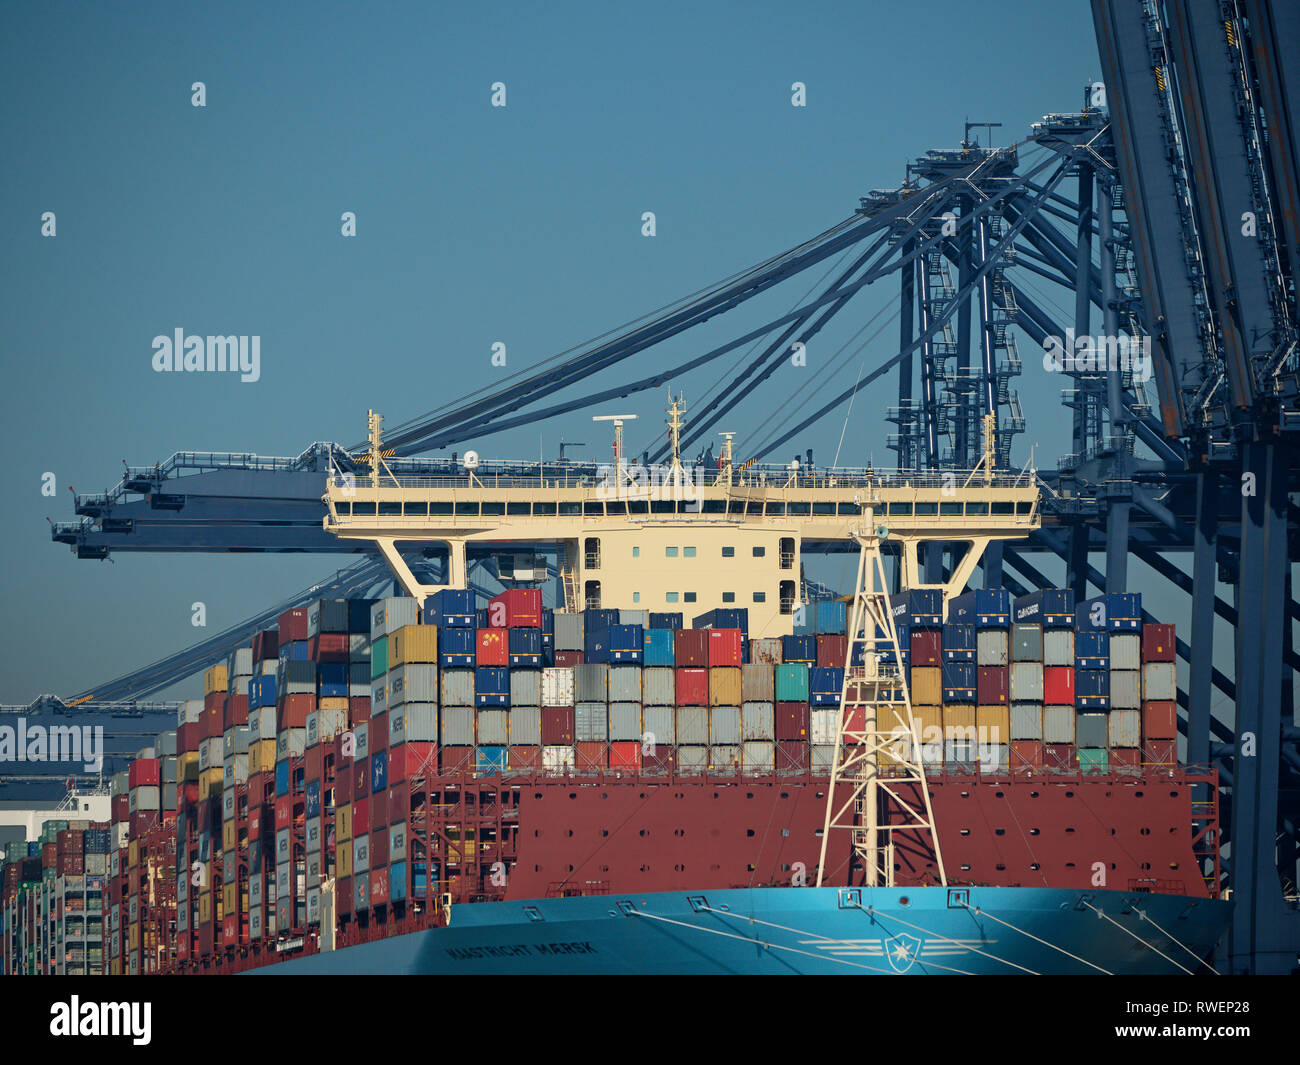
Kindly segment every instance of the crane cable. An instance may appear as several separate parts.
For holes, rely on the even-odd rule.
[[[1104,975],[1116,975],[1109,971],[1056,945],[995,916],[986,910],[979,907],[971,907],[969,903],[959,901],[958,905],[962,906],[977,916],[986,917],[1071,958],[1100,972]]]

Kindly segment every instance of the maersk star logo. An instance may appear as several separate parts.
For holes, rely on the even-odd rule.
[[[901,933],[888,939],[883,942],[884,951],[891,967],[896,971],[901,973],[906,971],[912,967],[920,953],[922,942],[917,936]]]

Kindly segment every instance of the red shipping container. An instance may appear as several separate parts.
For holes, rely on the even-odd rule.
[[[436,743],[424,741],[409,741],[390,749],[388,760],[388,774],[390,782],[395,783],[405,781],[415,776],[426,774],[431,766],[436,772],[437,762],[436,753],[437,747]]]
[[[370,832],[370,838],[369,861],[372,866],[387,866],[389,858],[389,826],[387,820],[377,821],[378,816],[372,798],[371,819],[374,826]]]
[[[386,905],[389,900],[389,869],[385,866],[384,868],[372,870],[369,875],[370,902],[372,906]]]
[[[206,956],[210,956],[213,952],[213,930],[211,924],[201,924],[198,928],[198,952],[201,957]]]
[[[222,922],[222,943],[226,946],[233,946],[237,944],[238,940],[238,914],[231,914],[223,917]]]
[[[1079,769],[1074,744],[1044,744],[1044,766],[1049,771],[1056,772],[1077,773]]]
[[[611,769],[618,770],[634,771],[640,769],[642,744],[636,741],[617,741],[610,744],[609,763]]]
[[[227,696],[226,691],[214,691],[204,696],[204,712],[214,711],[219,715],[224,711],[224,702]]]
[[[305,782],[304,787],[308,786],[312,781],[319,781],[322,776],[323,756],[324,748],[318,744],[311,747],[306,748],[304,759],[304,774]]]
[[[227,695],[222,720],[225,729],[249,724],[249,701],[246,693]]]
[[[369,797],[356,800],[352,803],[353,811],[353,835],[354,839],[359,835],[367,833],[371,830],[370,803]]]
[[[349,698],[349,713],[350,723],[354,725],[368,721],[371,717],[371,696],[358,696]]]
[[[817,636],[817,666],[823,668],[844,668],[847,660],[847,636],[836,634],[823,634]]]
[[[1177,724],[1177,703],[1173,701],[1147,701],[1142,704],[1142,735],[1144,740],[1176,740],[1178,735]]]
[[[1010,744],[1009,764],[1010,772],[1014,775],[1033,773],[1042,771],[1044,764],[1044,746],[1041,741],[1033,740],[1013,740]]]
[[[199,744],[201,723],[185,723],[177,728],[177,739],[178,753],[197,753]]]
[[[370,759],[367,757],[354,761],[351,772],[353,801],[368,797],[370,793]]]
[[[706,668],[708,664],[709,630],[674,630],[674,651],[675,665],[680,668],[685,667]]]
[[[708,667],[738,667],[742,665],[742,632],[738,629],[712,629],[706,630],[708,641]]]
[[[277,702],[276,718],[277,730],[281,731],[297,728],[305,728],[308,714],[316,709],[316,695],[307,693],[286,695]]]
[[[1162,739],[1160,740],[1146,740],[1143,745],[1142,752],[1143,762],[1149,766],[1166,767],[1174,767],[1177,763],[1177,741],[1173,739]]]
[[[1074,668],[1069,666],[1046,666],[1044,670],[1044,703],[1048,705],[1075,705],[1074,685]]]
[[[708,670],[704,668],[677,668],[675,680],[675,697],[677,706],[709,706],[709,677]],[[708,630],[700,630],[701,635],[707,635]]]
[[[407,821],[410,813],[410,786],[408,782],[404,781],[393,784],[388,790],[387,795],[388,821],[390,825]],[[436,752],[433,757],[436,766]]]
[[[517,745],[508,747],[508,767],[512,770],[541,770],[541,746]]]
[[[308,617],[306,608],[293,608],[279,615],[277,631],[278,637],[278,645],[282,646],[288,642],[308,640]]]
[[[348,662],[350,651],[350,634],[345,633],[321,633],[309,640],[308,653],[310,660],[317,662]]]
[[[910,660],[912,666],[932,667],[942,665],[942,629],[913,629],[910,635]],[[841,660],[838,665],[843,665],[845,661]],[[980,702],[984,701],[981,697]]]
[[[390,822],[388,807],[388,791],[386,787],[383,791],[372,792],[370,799],[370,810],[372,826],[387,826]]]
[[[369,722],[369,746],[371,755],[388,749],[388,714],[380,714]]]
[[[495,628],[513,628],[517,627],[540,628],[542,624],[542,598],[540,589],[509,589],[489,599],[488,616],[489,625]]]
[[[439,753],[440,771],[444,773],[458,773],[472,771],[474,767],[475,753],[475,748],[471,746],[448,746],[440,747]]]
[[[248,837],[250,841],[260,838],[262,834],[263,818],[263,807],[259,804],[249,806],[247,821],[248,827]]]
[[[509,663],[508,638],[504,628],[486,628],[477,630],[477,666],[507,667]]]
[[[575,712],[573,707],[542,707],[540,718],[541,741],[543,746],[567,746],[573,743],[575,724]]]
[[[810,746],[806,740],[777,740],[775,746],[775,767],[777,775],[799,775],[807,773],[810,767]]]
[[[1175,626],[1171,624],[1158,624],[1153,623],[1144,625],[1142,635],[1141,657],[1143,662],[1176,662],[1176,639]]]
[[[335,902],[338,913],[342,915],[349,915],[354,912],[353,903],[352,877],[342,877],[336,880]]]
[[[810,737],[810,708],[808,703],[787,701],[775,703],[774,712],[775,737],[777,741],[799,741],[808,742]]]
[[[222,737],[224,728],[224,701],[226,697],[222,695],[212,708],[205,707],[200,719],[202,730],[202,738],[213,739],[218,739]]]
[[[571,667],[584,664],[585,660],[585,652],[574,650],[558,650],[554,652],[555,664],[558,667]]]
[[[586,741],[575,744],[575,764],[576,772],[581,773],[604,769],[608,767],[608,745],[602,741]]]
[[[129,832],[131,836],[139,838],[158,822],[158,811],[139,811],[130,815],[129,824]]]
[[[289,795],[276,797],[275,806],[275,826],[277,831],[292,827],[293,821],[293,797]]]
[[[1129,774],[1135,774],[1141,770],[1142,752],[1137,748],[1111,748],[1108,753],[1108,763],[1111,771]]]
[[[112,818],[114,823],[125,823],[128,819],[130,815],[129,806],[129,796],[124,794],[122,795],[114,796],[112,800]]]
[[[347,759],[336,760],[335,778],[333,788],[334,805],[351,803],[353,794],[353,778],[351,769],[352,763]]]
[[[977,669],[977,704],[982,705],[1004,705],[1008,702],[1009,690],[1009,668],[1004,666],[982,666]]]
[[[252,643],[253,660],[259,662],[278,658],[278,629],[268,629],[254,635]]]

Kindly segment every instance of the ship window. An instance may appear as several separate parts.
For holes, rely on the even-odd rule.
[[[351,512],[354,516],[367,515],[374,515],[376,511],[375,504],[372,502],[367,503],[363,502],[355,502],[351,504]]]
[[[665,557],[674,558],[678,556],[678,548],[674,546],[665,547]]]
[[[838,514],[843,515],[861,515],[861,507],[859,504],[850,502],[840,502],[837,507]]]
[[[756,603],[764,603],[766,600],[765,592],[753,592],[753,601]]]
[[[646,514],[648,511],[648,503],[644,500],[632,500],[628,502],[628,514]]]
[[[726,507],[726,500],[710,500],[703,500],[702,507],[702,512],[710,514],[720,514],[725,513]]]
[[[694,592],[686,592],[682,594],[684,603],[695,603],[697,598],[696,593]]]
[[[984,502],[968,502],[966,505],[966,515],[984,516],[988,514],[988,503]]]
[[[693,546],[687,546],[683,548],[683,553],[684,557],[696,557],[696,548]]]
[[[888,513],[895,516],[900,515],[906,516],[912,514],[912,507],[911,503],[890,503],[888,507]]]
[[[810,512],[810,504],[807,502],[791,502],[788,507],[788,513],[791,515],[808,515]]]
[[[626,513],[626,504],[622,501],[607,501],[605,505],[607,515],[622,515]]]
[[[378,514],[382,516],[400,516],[402,513],[402,504],[399,502],[382,502],[378,504]]]
[[[745,510],[745,502],[742,500],[733,500],[729,503],[728,510],[729,514],[744,514]]]
[[[946,502],[940,504],[940,514],[944,516],[961,516],[964,512],[964,504],[961,502]]]
[[[722,557],[726,558],[735,557],[735,550],[734,546],[725,546],[721,548]]]
[[[502,501],[484,501],[482,504],[482,514],[496,516],[505,514],[505,503]]]
[[[1016,514],[1028,514],[1032,512],[1033,504],[1028,502],[1021,502],[1016,504]]]
[[[725,603],[735,603],[735,592],[722,592],[722,601]]]
[[[753,557],[765,557],[765,547],[761,546],[754,546],[752,550]]]
[[[583,510],[584,514],[590,516],[602,516],[604,512],[604,506],[603,502],[597,501],[589,501],[584,503]]]
[[[666,603],[678,603],[678,592],[668,592],[664,594]]]
[[[479,513],[479,504],[477,500],[473,502],[457,502],[455,505],[455,516],[477,516]]]
[[[768,516],[783,516],[786,512],[786,507],[784,503],[768,503],[765,512]]]
[[[651,501],[650,512],[657,514],[670,514],[676,512],[676,508],[675,501],[669,500],[664,501]]]
[[[918,516],[934,516],[937,512],[937,505],[932,503],[919,502],[915,504],[914,513]]]
[[[555,503],[547,502],[537,502],[533,504],[533,512],[534,516],[554,516],[557,512],[557,507]]]
[[[564,516],[579,516],[581,513],[581,504],[576,502],[562,502],[558,504],[558,514]]]
[[[507,515],[517,515],[528,516],[530,513],[530,504],[526,502],[508,502],[506,505],[506,511]]]
[[[632,597],[634,603],[639,603],[640,599],[640,592],[634,592]]]
[[[831,515],[835,514],[835,503],[831,502],[814,502],[812,509],[813,513],[817,515]]]
[[[762,500],[752,500],[747,503],[746,513],[752,515],[762,515],[764,506]]]

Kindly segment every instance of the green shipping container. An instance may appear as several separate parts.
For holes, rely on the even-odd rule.
[[[1109,769],[1108,758],[1108,750],[1101,748],[1079,748],[1077,754],[1081,773],[1085,775],[1091,774],[1095,775],[1108,773]]]
[[[777,702],[809,702],[809,667],[807,663],[775,665],[775,698]]]
[[[371,644],[371,681],[379,680],[388,670],[388,638],[384,636],[373,640]]]

